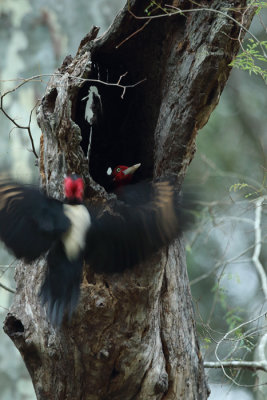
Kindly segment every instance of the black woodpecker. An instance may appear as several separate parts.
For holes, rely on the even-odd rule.
[[[65,198],[64,202],[49,197],[36,188],[3,179],[0,180],[0,238],[17,258],[30,262],[47,252],[47,268],[40,292],[41,302],[46,308],[48,318],[54,326],[60,326],[65,313],[70,318],[78,303],[83,264],[84,259],[96,273],[111,273],[120,272],[132,267],[148,259],[152,254],[178,237],[187,222],[187,212],[177,204],[174,188],[171,182],[167,179],[152,183],[139,183],[131,186],[131,191],[135,192],[135,198],[142,198],[141,206],[137,200],[138,205],[117,201],[114,206],[114,215],[104,211],[99,207],[86,206],[83,202],[84,184],[82,178],[73,174],[65,178],[64,184]],[[127,185],[123,190],[127,193]]]

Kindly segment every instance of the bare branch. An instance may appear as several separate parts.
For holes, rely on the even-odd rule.
[[[245,176],[239,173],[233,172],[227,172],[222,170],[212,161],[204,154],[200,154],[201,158],[203,162],[213,170],[217,173],[215,174],[209,174],[209,177],[219,177],[217,176],[237,179],[241,179],[244,181],[249,182],[251,186],[255,191],[263,189],[262,188],[262,184],[260,183],[256,180],[248,176]]]
[[[127,37],[122,41],[115,47],[117,49],[123,44],[134,36],[140,32],[151,22],[151,18],[147,20],[144,24],[144,25],[140,26],[142,27],[140,28]]]
[[[208,277],[218,270],[219,268],[223,266],[224,268],[228,265],[239,259],[244,255],[250,250],[253,249],[255,245],[254,244],[248,247],[237,255],[227,260],[219,260],[211,270],[196,278],[189,282],[191,286]]]
[[[36,158],[38,159],[38,156],[35,147],[31,130],[31,126],[32,114],[38,103],[34,106],[30,113],[29,122],[27,126],[24,126],[17,123],[15,119],[10,116],[5,109],[3,103],[4,97],[9,94],[14,92],[21,87],[26,83],[32,81],[37,81],[42,82],[41,78],[45,77],[60,76],[64,75],[59,73],[55,73],[53,74],[42,74],[38,75],[28,78],[18,78],[23,81],[16,86],[16,87],[3,93],[0,98],[0,109],[6,117],[8,119],[18,128],[28,131],[29,138],[31,143],[32,151]],[[111,83],[103,81],[96,79],[88,79],[77,77],[78,76],[69,75],[69,78],[73,78],[80,81],[98,83],[109,86],[114,86],[122,88],[122,93],[121,97],[123,100],[126,90],[126,89],[135,87],[140,84],[146,80],[145,78],[131,85],[125,85],[121,84],[121,79],[126,76],[128,72],[121,75],[116,83]],[[0,82],[6,82],[6,80],[0,80]]]
[[[133,84],[129,85],[122,85],[120,82],[121,78],[127,74],[129,72],[125,72],[125,73],[121,75],[118,81],[114,83],[104,81],[97,79],[83,78],[72,75],[68,75],[69,79],[70,78],[76,79],[80,81],[85,82],[99,83],[107,86],[118,87],[122,88],[124,91],[124,89],[133,88],[144,82],[148,78],[145,78]],[[3,97],[10,93],[14,92],[26,83],[30,81],[37,81],[42,82],[41,78],[46,77],[61,76],[65,75],[61,73],[52,73],[50,74],[42,74],[38,75],[28,78],[20,78],[12,80],[0,80],[0,82],[14,81],[21,80],[23,81],[13,89],[8,91],[4,93],[1,97]]]
[[[261,44],[260,40],[249,30],[241,23],[231,16],[225,12],[215,9],[202,7],[193,9],[186,9],[184,10],[174,6],[165,4],[165,7],[167,7],[171,10],[175,10],[173,12],[155,15],[153,16],[139,16],[135,15],[130,9],[129,2],[128,0],[128,10],[131,15],[136,19],[141,20],[149,20],[149,22],[153,19],[171,17],[175,15],[183,15],[187,13],[204,12],[210,12],[220,14],[236,23],[241,29],[240,32],[243,30],[251,36],[260,46],[262,50],[264,57],[267,58],[267,54],[266,54],[264,49]],[[123,41],[127,41],[130,37],[135,35],[138,31],[133,34]],[[244,13],[248,11],[249,10],[247,9],[251,7],[250,5],[245,11]],[[142,30],[145,27],[143,26]],[[123,42],[119,44],[121,45]],[[243,18],[242,21],[243,23]]]
[[[78,80],[80,81],[87,82],[98,83],[102,84],[106,86],[118,87],[123,89],[122,97],[122,99],[125,93],[126,89],[131,88],[133,88],[146,81],[147,78],[145,78],[133,84],[129,85],[122,85],[120,82],[122,77],[126,75],[129,72],[125,72],[125,73],[121,75],[118,81],[114,83],[106,82],[98,79],[82,78],[71,75],[67,76],[70,78],[73,78]],[[61,76],[64,74],[56,74],[58,73],[52,75],[56,76],[57,75]]]
[[[16,291],[8,287],[0,282],[0,287],[8,291],[9,291],[9,292],[14,294],[15,292]]]
[[[205,361],[204,363],[204,367],[207,368],[232,368],[241,369],[239,368],[252,370],[254,371],[257,370],[261,370],[267,372],[267,362],[265,361],[251,362],[253,361],[239,361],[233,360],[235,361],[229,361],[211,362]]]
[[[265,199],[265,197],[263,196],[258,198],[255,202],[255,223],[254,221],[255,237],[254,252],[252,258],[252,260],[259,274],[264,294],[265,300],[267,300],[267,279],[265,271],[262,264],[259,259],[262,243],[261,221],[262,211],[262,206]]]
[[[9,310],[9,309],[0,305],[0,308],[8,312]]]
[[[247,325],[260,319],[261,317],[266,316],[266,313],[264,312],[259,315],[253,318],[252,319],[242,323],[229,331],[219,340],[216,346],[215,351],[215,355],[218,362],[218,364],[220,364],[222,370],[225,376],[235,384],[238,386],[249,387],[255,386],[253,385],[241,385],[228,374],[227,373],[224,368],[224,367],[223,363],[226,362],[219,359],[218,353],[219,347],[223,341],[225,341],[229,335],[230,335],[241,328]],[[264,363],[264,361],[260,362],[260,363]]]
[[[257,351],[258,355],[261,360],[261,362],[266,362],[265,351],[265,350],[267,343],[267,333],[265,333],[261,338],[259,342]]]
[[[262,289],[264,294],[265,302],[267,299],[267,280],[266,273],[262,264],[260,261],[260,256],[262,244],[262,231],[261,227],[263,206],[266,195],[258,198],[255,202],[255,220],[254,224],[255,236],[255,246],[253,255],[252,260],[259,275],[261,282]],[[260,339],[255,353],[257,357],[261,360],[262,363],[266,363],[266,356],[267,336],[266,332]],[[261,374],[258,374],[258,378],[261,383],[262,379]]]
[[[23,85],[21,84],[14,89],[4,93],[0,98],[0,109],[6,117],[8,119],[12,122],[15,126],[16,127],[20,129],[27,130],[31,142],[32,150],[33,153],[38,160],[38,156],[35,147],[31,130],[31,122],[32,114],[37,105],[37,103],[31,111],[30,114],[29,122],[27,126],[23,126],[17,123],[14,118],[11,117],[4,108],[3,101],[4,97],[9,93],[11,93],[21,86]]]

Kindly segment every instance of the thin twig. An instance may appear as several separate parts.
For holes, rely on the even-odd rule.
[[[151,22],[151,19],[148,19],[141,28],[140,28],[127,37],[116,46],[114,47],[117,49],[127,41],[140,32]]]
[[[117,82],[113,83],[103,81],[98,79],[82,78],[72,75],[67,75],[68,78],[71,78],[76,79],[80,81],[85,82],[99,83],[107,86],[118,87],[122,88],[123,89],[133,88],[144,82],[148,78],[145,78],[133,84],[129,85],[122,85],[120,82],[120,78],[126,75],[126,73],[124,73],[119,79]],[[0,82],[4,82],[13,81],[23,80],[23,82],[22,82],[14,88],[13,89],[6,92],[0,97],[2,97],[6,96],[8,94],[13,92],[22,86],[26,83],[30,81],[37,81],[41,82],[40,78],[47,77],[61,77],[67,74],[57,73],[52,73],[50,74],[42,74],[38,75],[28,78],[19,78],[12,80],[0,80]]]
[[[222,11],[210,8],[203,8],[203,7],[195,9],[187,9],[183,10],[172,5],[170,5],[164,4],[166,5],[164,6],[177,11],[175,11],[170,13],[160,14],[152,16],[138,16],[133,13],[128,6],[128,12],[136,19],[141,20],[145,20],[149,19],[150,20],[154,19],[161,18],[171,17],[175,15],[182,15],[186,13],[203,12],[203,11],[215,13],[222,15],[227,18],[233,21],[234,22],[253,38],[257,43],[259,43],[262,49],[263,54],[267,59],[267,55],[262,47],[260,42],[255,35],[251,32],[241,23],[231,16],[226,13]]]
[[[5,94],[1,95],[0,104],[0,109],[6,117],[8,119],[12,122],[15,126],[16,127],[20,129],[27,130],[30,140],[32,148],[32,152],[38,160],[38,156],[35,147],[31,130],[31,122],[32,114],[37,105],[37,104],[34,106],[30,113],[30,115],[29,122],[27,126],[24,126],[19,124],[8,114],[4,108],[3,104],[3,100],[5,96],[9,93],[11,93],[16,89],[3,93]],[[23,85],[22,84],[17,86],[19,87]]]
[[[16,294],[15,290],[12,289],[8,287],[0,282],[0,287],[1,287],[6,290],[9,291],[9,292],[14,294],[15,292]]]
[[[244,15],[249,9],[251,6],[250,4],[245,10],[243,14],[242,13],[242,18],[241,23],[231,16],[226,13],[219,10],[208,8],[207,9],[203,8],[202,7],[202,11],[209,11],[211,12],[220,14],[226,17],[234,22],[241,28],[239,34],[238,39],[241,45],[241,35],[242,29],[252,37],[260,46],[262,51],[265,58],[267,58],[267,55],[264,48],[261,43],[259,39],[249,30],[243,25]],[[193,9],[191,10],[183,10],[182,13],[191,11],[193,12],[201,10],[201,9]],[[179,9],[171,5],[170,6],[166,5],[166,7],[168,7],[179,10]]]
[[[222,342],[226,340],[228,336],[241,328],[249,324],[258,320],[262,317],[266,316],[266,313],[264,312],[259,315],[255,317],[248,321],[244,322],[227,332],[220,340],[217,344],[215,348],[215,356],[217,360],[220,365],[223,372],[225,376],[235,384],[238,386],[247,387],[252,387],[255,385],[241,385],[228,374],[226,372],[224,368],[223,361],[221,361],[218,355],[219,346],[220,346]]]
[[[211,275],[221,267],[225,268],[226,266],[239,259],[244,255],[250,250],[254,248],[255,245],[254,244],[248,247],[237,255],[227,260],[223,261],[224,260],[219,260],[215,265],[213,269],[206,273],[198,277],[191,281],[190,280],[190,284],[191,286],[195,284],[204,279],[205,279]]]
[[[62,76],[65,74],[56,73],[52,74],[42,74],[38,75],[28,78],[19,78],[15,80],[23,80],[16,87],[1,94],[0,101],[0,109],[6,117],[8,119],[19,129],[27,130],[31,144],[33,153],[38,160],[37,150],[36,151],[32,134],[31,129],[31,124],[32,114],[38,103],[38,101],[30,113],[29,122],[27,126],[24,126],[17,123],[15,119],[10,116],[7,112],[4,107],[3,102],[5,96],[14,92],[24,85],[26,83],[32,81],[37,81],[42,82],[41,78],[46,77],[58,76]],[[103,81],[96,79],[89,79],[77,77],[78,76],[68,75],[68,78],[73,78],[85,82],[99,83],[104,85],[122,88],[122,93],[121,97],[123,100],[126,90],[126,89],[135,87],[140,84],[146,80],[145,78],[131,85],[125,85],[121,84],[121,79],[126,76],[128,72],[126,72],[120,76],[117,82],[111,83]],[[0,80],[0,82],[7,82],[7,80]]]

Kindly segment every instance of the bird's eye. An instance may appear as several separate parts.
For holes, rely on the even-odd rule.
[[[116,171],[117,172],[119,173],[121,170],[120,168],[117,168]]]

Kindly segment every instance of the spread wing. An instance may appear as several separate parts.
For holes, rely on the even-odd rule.
[[[43,194],[38,189],[28,186],[14,183],[9,180],[0,179],[0,238],[10,250],[14,253],[17,258],[22,258],[28,261],[32,261],[48,250],[52,244],[61,234],[67,230],[70,225],[70,220],[63,214],[63,205],[60,201],[49,198]]]
[[[137,206],[133,205],[118,203],[115,216],[105,212],[101,217],[94,220],[87,235],[87,243],[85,255],[85,259],[96,272],[118,272],[131,267],[147,259],[154,253],[162,247],[168,244],[182,232],[187,220],[187,213],[177,204],[174,188],[170,181],[167,180],[151,184],[136,184],[134,190],[134,201]]]

